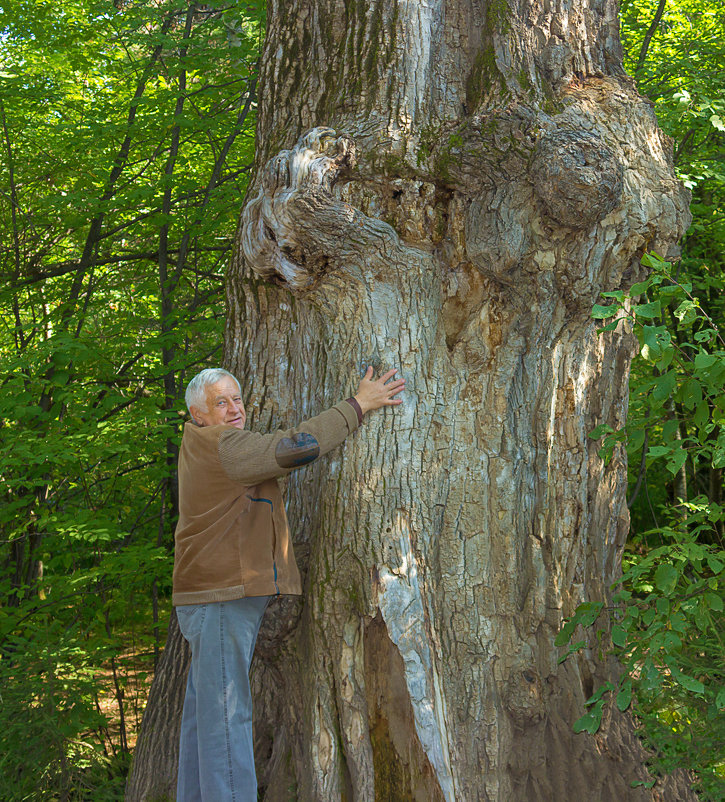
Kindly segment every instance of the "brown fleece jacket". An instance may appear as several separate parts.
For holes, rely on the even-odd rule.
[[[179,459],[179,519],[175,535],[175,556],[172,602],[177,605],[224,601],[251,596],[301,593],[300,575],[294,557],[283,500],[277,479],[325,454],[337,446],[358,427],[361,417],[351,402],[343,401],[294,428],[265,435],[238,429],[229,425],[199,426],[194,423],[185,423]]]

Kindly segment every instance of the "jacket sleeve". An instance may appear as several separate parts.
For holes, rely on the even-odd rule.
[[[358,428],[359,423],[357,411],[348,401],[342,401],[329,409],[291,429],[278,431],[265,435],[229,427],[225,428],[218,441],[218,452],[222,467],[230,479],[251,486],[268,479],[285,475],[295,469],[306,465],[340,445],[347,436]]]

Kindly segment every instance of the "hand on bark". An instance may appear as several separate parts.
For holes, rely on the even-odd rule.
[[[386,406],[398,405],[404,403],[401,398],[392,398],[405,388],[405,379],[401,378],[394,381],[389,381],[397,374],[397,369],[392,369],[382,375],[378,379],[373,380],[373,368],[369,365],[354,397],[360,406],[363,415],[370,411]]]

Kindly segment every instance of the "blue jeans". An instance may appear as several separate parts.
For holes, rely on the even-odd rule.
[[[176,612],[181,632],[190,644],[192,657],[188,677],[182,718],[177,793],[177,802],[257,802],[257,786],[254,762],[252,725],[252,702],[249,681],[249,671],[261,621],[270,596],[244,598],[226,602],[176,606]]]

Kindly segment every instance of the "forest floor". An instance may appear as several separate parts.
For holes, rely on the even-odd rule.
[[[99,672],[98,677],[99,692],[97,700],[98,711],[107,719],[107,724],[103,729],[102,736],[107,752],[116,755],[132,752],[135,746],[154,674],[154,663],[160,656],[160,652],[155,657],[153,649],[149,650],[147,642],[127,649],[120,653]]]

